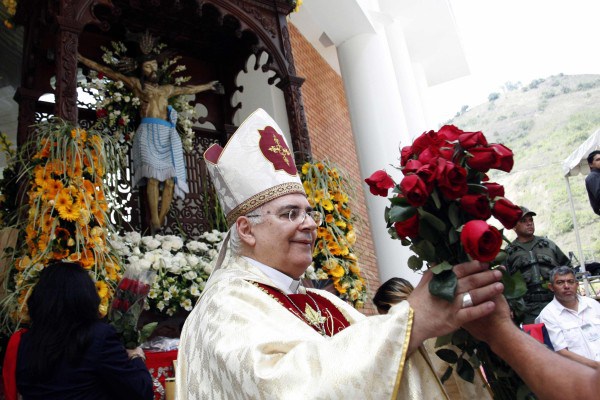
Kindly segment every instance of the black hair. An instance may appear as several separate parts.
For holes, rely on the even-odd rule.
[[[404,278],[395,277],[390,279],[381,285],[376,292],[373,298],[373,302],[377,308],[380,314],[386,314],[392,306],[402,301],[406,300],[414,288],[412,284]]]
[[[594,159],[595,155],[600,154],[600,150],[594,150],[588,155],[587,160],[588,164],[592,164]]]
[[[73,365],[77,365],[80,361],[90,342],[89,332],[91,327],[99,318],[99,308],[100,300],[94,283],[90,275],[79,263],[57,262],[47,266],[41,271],[38,282],[33,289],[27,303],[31,321],[28,336],[29,352],[30,358],[27,362],[27,369],[30,374],[40,379],[48,379],[60,362],[64,359]]]

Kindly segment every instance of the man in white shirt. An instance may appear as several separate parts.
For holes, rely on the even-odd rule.
[[[544,323],[549,333],[550,339],[556,352],[564,356],[595,368],[599,366],[600,356],[600,305],[596,300],[578,295],[578,282],[572,269],[566,266],[561,266],[552,270],[550,277],[549,289],[554,293],[554,298],[542,311],[536,321]]]

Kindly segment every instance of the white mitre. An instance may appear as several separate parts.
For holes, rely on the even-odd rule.
[[[240,217],[270,201],[281,196],[293,193],[305,194],[294,160],[292,152],[289,148],[280,128],[272,118],[262,109],[256,109],[241,125],[232,136],[224,148],[215,143],[205,151],[204,156],[208,170],[230,227]]]

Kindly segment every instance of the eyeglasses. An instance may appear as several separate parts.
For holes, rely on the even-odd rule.
[[[279,214],[279,218],[283,218],[287,217],[290,222],[300,225],[304,222],[307,216],[310,216],[318,227],[320,225],[323,219],[322,214],[318,211],[307,211],[296,208],[290,210]],[[269,212],[263,214],[246,215],[246,217],[252,218],[253,217],[259,217],[263,215],[276,215]]]
[[[558,286],[564,286],[565,284],[574,285],[577,283],[577,280],[573,279],[569,279],[567,280],[558,280],[553,283],[553,285]]]

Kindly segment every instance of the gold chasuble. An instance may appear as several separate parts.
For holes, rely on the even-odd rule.
[[[285,295],[256,267],[241,258],[234,258],[212,274],[198,302],[185,323],[181,337],[176,375],[176,399],[440,399],[448,398],[426,358],[418,351],[408,357],[406,353],[412,325],[412,312],[407,301],[394,306],[387,315],[366,317],[332,294],[324,291],[308,289],[307,295]]]

